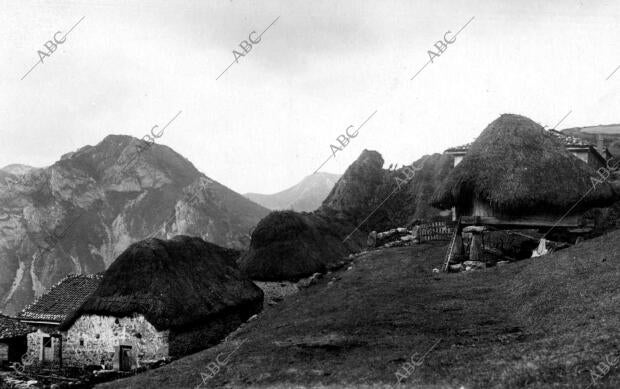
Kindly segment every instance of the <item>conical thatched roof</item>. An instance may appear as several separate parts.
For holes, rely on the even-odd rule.
[[[616,197],[609,183],[600,184],[594,191],[590,177],[598,177],[593,169],[566,150],[558,139],[550,134],[534,121],[522,116],[505,113],[489,125],[479,136],[461,162],[455,167],[435,193],[431,203],[438,208],[446,209],[454,206],[470,204],[473,197],[488,203],[494,210],[509,214],[524,212],[533,213],[538,211],[553,212],[564,212],[588,193],[577,209],[610,205]]]
[[[136,313],[143,314],[149,322],[159,330],[183,328],[206,322],[226,310],[243,310],[242,316],[250,316],[262,308],[263,292],[253,283],[241,274],[235,263],[235,254],[231,251],[195,237],[177,236],[170,240],[149,239],[131,245],[120,255],[105,273],[99,287],[83,305],[79,308],[74,316],[63,323],[60,329],[68,329],[79,316],[85,314],[106,315],[120,317],[131,316]]]
[[[354,227],[345,228],[330,222],[315,214],[299,213],[292,211],[275,211],[260,221],[252,235],[250,250],[239,259],[239,265],[243,272],[254,280],[296,280],[314,273],[325,271],[329,264],[340,260],[350,252],[341,238]]]

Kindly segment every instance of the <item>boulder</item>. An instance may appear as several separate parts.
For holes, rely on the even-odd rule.
[[[367,246],[370,248],[374,248],[376,244],[377,238],[377,232],[375,231],[371,231],[373,232],[369,233],[367,241]]]
[[[449,271],[452,272],[459,272],[463,270],[463,266],[460,264],[449,265]]]
[[[478,261],[473,261],[469,260],[471,261],[466,261],[462,264],[466,267],[469,267],[473,269],[482,269],[486,268],[486,264],[484,262]]]

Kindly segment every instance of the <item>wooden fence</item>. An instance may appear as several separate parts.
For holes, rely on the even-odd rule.
[[[450,241],[453,235],[455,226],[453,222],[436,221],[438,222],[433,222],[419,225],[419,232],[420,242],[429,241]]]

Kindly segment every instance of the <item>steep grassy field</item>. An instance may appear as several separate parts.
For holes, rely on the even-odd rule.
[[[398,387],[397,373],[401,374],[402,387],[434,388],[585,388],[591,384],[590,370],[606,360],[616,361],[620,354],[620,232],[615,232],[551,255],[476,272],[456,274],[432,274],[431,269],[440,265],[445,251],[445,245],[435,244],[375,251],[356,258],[351,269],[329,275],[318,284],[287,298],[277,306],[267,308],[258,319],[246,325],[225,343],[139,376],[106,384],[105,388],[133,388],[246,387]],[[620,388],[620,365],[615,365],[597,383],[596,388]],[[222,364],[214,377],[202,383],[201,373],[207,374],[220,353]],[[415,361],[406,374],[402,364]]]

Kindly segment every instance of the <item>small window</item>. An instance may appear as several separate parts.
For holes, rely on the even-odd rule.
[[[95,337],[97,339],[101,338],[100,337],[100,334],[96,334]]]
[[[120,324],[119,320],[117,317],[115,320],[115,324],[118,325]]]
[[[84,341],[85,340],[81,339],[80,338],[79,343],[80,346],[84,346]]]
[[[46,348],[51,348],[52,346],[52,338],[50,337],[43,337],[43,347]]]
[[[139,333],[136,333],[135,336],[136,338],[141,339],[142,337],[143,336]]]

